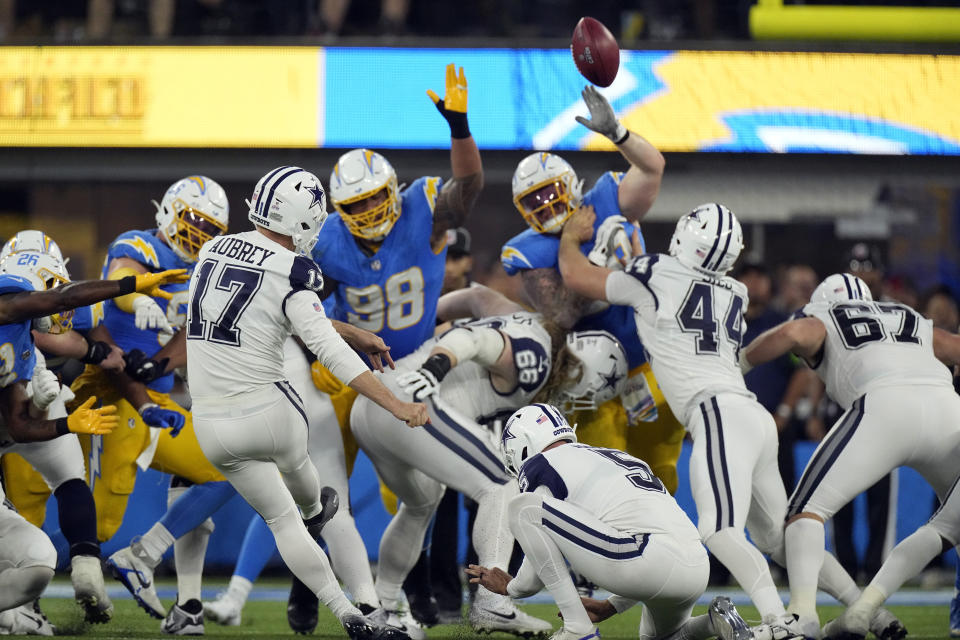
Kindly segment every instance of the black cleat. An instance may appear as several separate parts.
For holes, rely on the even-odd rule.
[[[410,613],[417,622],[424,627],[431,627],[439,624],[439,609],[436,601],[430,594],[408,593],[407,595]]]
[[[314,631],[318,623],[318,608],[319,602],[315,594],[303,583],[294,576],[287,607],[287,617],[290,628],[297,634],[309,634]]]
[[[373,625],[365,616],[353,614],[349,614],[341,620],[341,624],[351,640],[380,640],[379,635],[381,629]]]
[[[336,490],[329,486],[325,486],[321,488],[320,496],[320,500],[322,507],[321,512],[308,520],[304,520],[304,523],[307,527],[309,533],[315,539],[319,539],[323,528],[327,522],[333,518],[339,509],[339,498]]]

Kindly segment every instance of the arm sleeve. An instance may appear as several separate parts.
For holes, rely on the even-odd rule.
[[[499,330],[487,327],[456,327],[444,333],[437,341],[436,346],[449,350],[456,356],[458,363],[472,360],[485,367],[489,367],[496,363],[503,352],[505,345],[504,337]]]
[[[607,299],[610,303],[631,306],[641,310],[648,307],[655,312],[659,307],[659,300],[650,283],[653,270],[660,257],[656,254],[644,254],[633,258],[628,262],[623,271],[614,271],[608,275],[605,286],[605,291]]]
[[[358,354],[346,344],[333,327],[331,322],[326,316],[315,292],[301,290],[293,293],[286,300],[285,311],[295,333],[333,375],[347,384],[368,369]]]

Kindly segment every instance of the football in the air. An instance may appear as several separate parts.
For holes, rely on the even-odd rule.
[[[582,17],[574,29],[571,45],[571,51],[576,65],[580,73],[594,85],[606,87],[612,84],[618,72],[620,57],[619,47],[611,32],[599,21],[590,17]]]

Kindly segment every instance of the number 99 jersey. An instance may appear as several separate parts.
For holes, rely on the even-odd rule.
[[[950,372],[933,354],[933,323],[905,305],[893,302],[846,301],[808,303],[795,317],[816,317],[826,327],[826,338],[820,353],[809,363],[823,381],[830,397],[845,409],[867,392],[880,387],[910,385],[953,386]]]
[[[688,268],[671,256],[660,254],[646,254],[632,258],[623,271],[612,271],[606,281],[606,297],[612,304],[633,306],[639,338],[648,354],[654,375],[673,413],[689,428],[691,412],[701,400],[723,393],[734,393],[754,398],[745,385],[738,361],[745,321],[742,315],[747,305],[746,286],[729,276],[715,277]]]
[[[339,283],[334,293],[336,306],[332,319],[344,321],[379,335],[391,349],[391,355],[395,360],[409,354],[432,336],[435,326],[437,301],[441,292],[445,270],[446,243],[437,254],[432,250],[433,214],[442,181],[439,177],[425,177],[417,180],[402,192],[400,197],[401,215],[375,254],[369,256],[360,248],[337,212],[330,215],[311,254],[324,275]]]

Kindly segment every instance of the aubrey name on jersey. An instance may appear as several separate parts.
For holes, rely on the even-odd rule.
[[[155,230],[129,231],[118,236],[110,246],[104,263],[102,277],[106,278],[109,265],[113,259],[122,257],[134,260],[152,272],[157,272],[172,269],[193,269],[193,264],[185,262],[159,237]],[[140,329],[136,327],[134,314],[121,311],[112,299],[104,302],[104,324],[118,346],[127,352],[138,348],[148,355],[153,355],[168,341],[170,336],[155,329]],[[186,316],[188,298],[187,283],[163,285],[162,289],[171,293],[174,297],[169,301],[163,298],[153,299],[165,312],[168,321],[175,329],[183,326]],[[161,393],[168,393],[173,387],[174,375],[170,373],[148,384],[149,388]]]
[[[554,498],[577,505],[616,529],[630,535],[653,533],[664,533],[691,540],[700,540],[700,534],[646,463],[619,450],[594,447],[579,443],[570,443],[540,453],[526,460],[520,470],[519,481],[522,492],[534,492],[540,487],[545,487]],[[504,438],[510,435],[505,431]]]
[[[743,333],[746,326],[743,313],[747,306],[746,286],[730,276],[714,277],[685,266],[672,256],[661,254],[644,254],[631,259],[623,271],[613,271],[606,280],[606,298],[615,305],[631,305],[635,313],[637,333],[650,359],[652,370],[672,411],[687,425],[698,403],[720,393],[734,393],[754,398],[753,394],[747,390],[738,363]]]
[[[828,395],[845,409],[866,393],[880,387],[914,385],[953,386],[949,369],[933,355],[933,323],[906,305],[894,302],[851,301],[847,302],[815,302],[806,304],[794,317],[817,317],[826,328],[826,337],[820,353],[810,364],[824,382]]]
[[[520,271],[541,268],[558,269],[558,257],[560,238],[559,234],[542,234],[528,228],[505,243],[501,253],[501,262],[508,275],[514,275]],[[612,305],[599,312],[581,318],[573,330],[605,330],[614,335],[624,347],[630,370],[644,363],[646,358],[636,332],[632,309]],[[618,192],[620,182],[624,174],[620,172],[606,172],[583,197],[583,206],[592,205],[596,212],[593,235],[605,219],[615,215],[622,215],[619,205]],[[622,224],[630,238],[637,228],[642,246],[644,242],[640,228],[628,223]],[[581,244],[581,250],[586,256],[593,249],[594,241]]]
[[[220,401],[285,381],[283,359],[284,343],[291,334],[297,334],[328,369],[341,380],[348,382],[368,369],[359,356],[343,343],[328,320],[318,295],[324,285],[319,268],[310,258],[296,254],[255,230],[217,237],[201,247],[195,272],[190,282],[187,324],[188,374],[193,400]]]
[[[355,238],[347,229],[338,213],[331,213],[311,254],[326,276],[337,282],[335,319],[344,321],[379,335],[391,349],[391,355],[396,360],[412,352],[434,334],[436,307],[445,275],[446,244],[437,254],[433,251],[430,241],[433,231],[433,214],[442,182],[440,177],[423,177],[413,183],[400,194],[401,214],[376,253],[368,255],[359,247]]]
[[[517,387],[508,392],[497,391],[493,386],[488,370],[477,362],[469,361],[460,363],[449,372],[440,385],[439,396],[444,402],[480,424],[512,414],[516,409],[529,403],[546,381],[551,367],[551,338],[541,322],[542,316],[536,313],[520,312],[509,315],[494,316],[459,324],[460,327],[480,327],[498,329],[509,341],[518,375]],[[412,354],[397,362],[397,369],[386,373],[383,381],[400,394],[399,388],[393,382],[397,376],[416,369],[422,365],[437,342],[439,336],[426,342]]]

